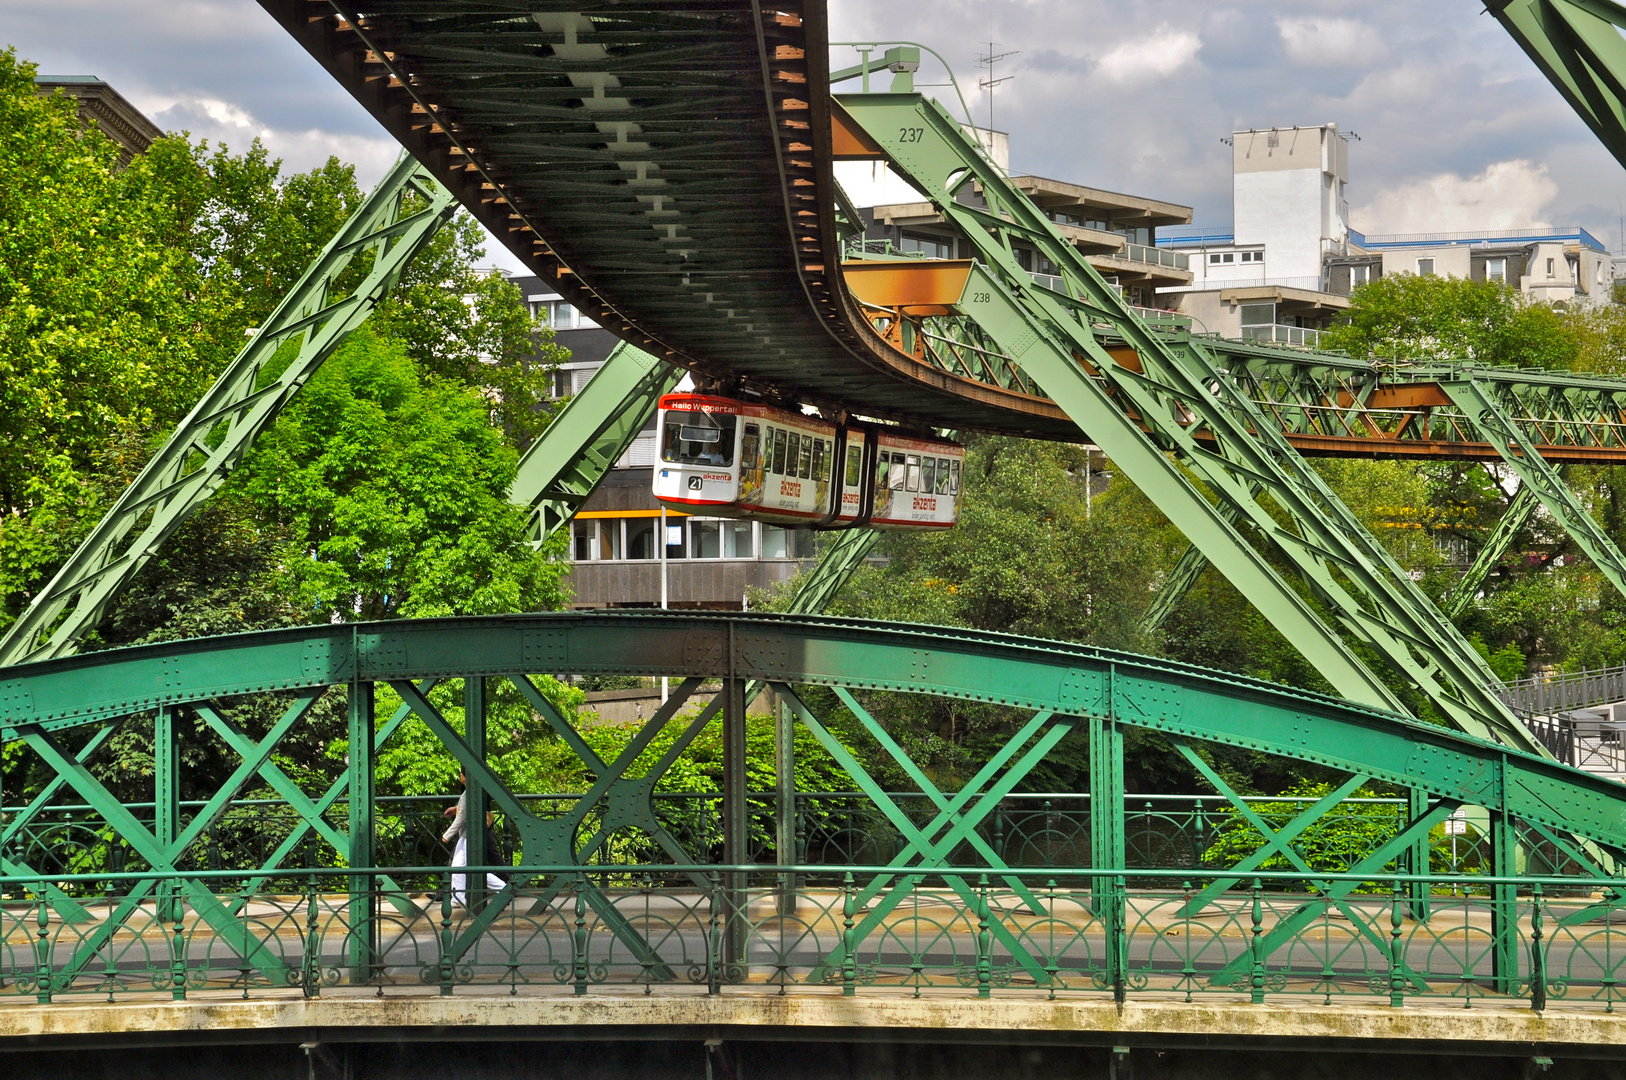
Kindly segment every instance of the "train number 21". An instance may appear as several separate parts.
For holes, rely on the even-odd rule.
[[[901,127],[900,132],[899,143],[916,143],[920,142],[923,134],[923,128],[917,127]]]

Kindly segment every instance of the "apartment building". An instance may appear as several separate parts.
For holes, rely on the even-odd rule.
[[[1347,195],[1350,137],[1330,124],[1233,131],[1233,225],[1232,229],[1169,228],[1158,237],[1159,246],[1186,254],[1194,277],[1190,285],[1162,287],[1159,296],[1193,320],[1195,329],[1228,337],[1314,347],[1320,331],[1349,306],[1349,295],[1362,285],[1388,274],[1436,275],[1507,283],[1534,300],[1552,303],[1594,303],[1610,298],[1616,271],[1605,246],[1583,228],[1367,235],[1350,227]]]
[[[1191,284],[1160,288],[1160,297],[1193,319],[1195,329],[1228,337],[1298,345],[1315,345],[1318,332],[1348,307],[1347,293],[1336,294],[1327,289],[1327,260],[1348,255],[1350,235],[1348,216],[1348,138],[1332,123],[1314,126],[1239,130],[1232,133],[1233,229],[1175,229],[1166,231],[1159,242],[1165,249],[1187,254],[1194,275]]]
[[[1387,274],[1405,273],[1446,276],[1508,284],[1534,300],[1550,303],[1596,303],[1610,300],[1616,274],[1613,259],[1602,242],[1579,226],[1570,228],[1415,234],[1365,235],[1352,230],[1347,254],[1327,259],[1327,286],[1330,291],[1347,295],[1362,284]]]
[[[1050,218],[1060,231],[1109,282],[1118,286],[1133,305],[1152,307],[1160,290],[1189,285],[1193,276],[1186,253],[1158,247],[1158,230],[1191,222],[1192,208],[1143,196],[1129,195],[1031,175],[1016,175],[1011,178]],[[953,231],[929,202],[911,202],[859,208],[866,226],[865,241],[890,243],[894,250],[934,258],[972,258],[970,246]],[[1015,252],[1026,270],[1041,284],[1059,285],[1058,271],[1038,250],[1018,244]],[[1009,172],[1008,141],[1003,132],[976,131],[996,162]],[[980,184],[962,195],[967,205],[986,206]]]

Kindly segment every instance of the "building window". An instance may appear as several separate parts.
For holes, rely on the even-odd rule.
[[[1240,262],[1245,263],[1262,263],[1264,255],[1263,251],[1251,251],[1240,253]]]
[[[1506,281],[1506,257],[1486,259],[1485,264],[1485,277],[1487,281],[1502,283]]]
[[[1234,262],[1236,254],[1227,252],[1228,253],[1212,253],[1209,257],[1210,265],[1230,264]]]
[[[1370,282],[1370,265],[1350,266],[1350,286],[1352,290]]]
[[[660,556],[656,549],[656,519],[652,518],[629,519],[626,523],[626,543],[627,559],[644,560],[656,559]]]
[[[1546,261],[1546,276],[1552,279],[1555,275],[1555,260],[1549,257]]]
[[[928,258],[941,259],[953,258],[953,243],[951,239],[939,239],[902,234],[899,247],[902,252],[918,252]]]
[[[1240,306],[1240,323],[1244,326],[1269,325],[1276,322],[1276,305],[1272,303],[1265,304],[1245,304]]]
[[[1435,271],[1435,260],[1432,258],[1421,258],[1417,260],[1417,272],[1418,276],[1433,276]]]

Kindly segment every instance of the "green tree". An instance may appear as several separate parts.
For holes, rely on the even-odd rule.
[[[1356,290],[1347,313],[1321,337],[1321,347],[1346,352],[1358,358],[1408,362],[1466,359],[1480,364],[1573,369],[1580,352],[1580,338],[1564,314],[1545,304],[1528,300],[1510,285],[1448,277],[1389,274]]]
[[[352,334],[253,449],[234,483],[295,546],[282,578],[315,618],[367,619],[552,609],[563,605],[563,533],[544,551],[533,551],[525,540],[526,513],[506,500],[518,456],[490,421],[484,396],[461,382],[423,373],[401,346],[363,328]]]

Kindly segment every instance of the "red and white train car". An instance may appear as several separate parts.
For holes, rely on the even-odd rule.
[[[846,427],[772,406],[701,394],[672,394],[662,398],[659,408],[659,453],[653,477],[654,493],[661,504],[684,513],[751,518],[782,525],[825,527],[865,525],[883,529],[944,529],[956,522],[965,451],[958,444],[935,438],[898,433],[882,426]]]

